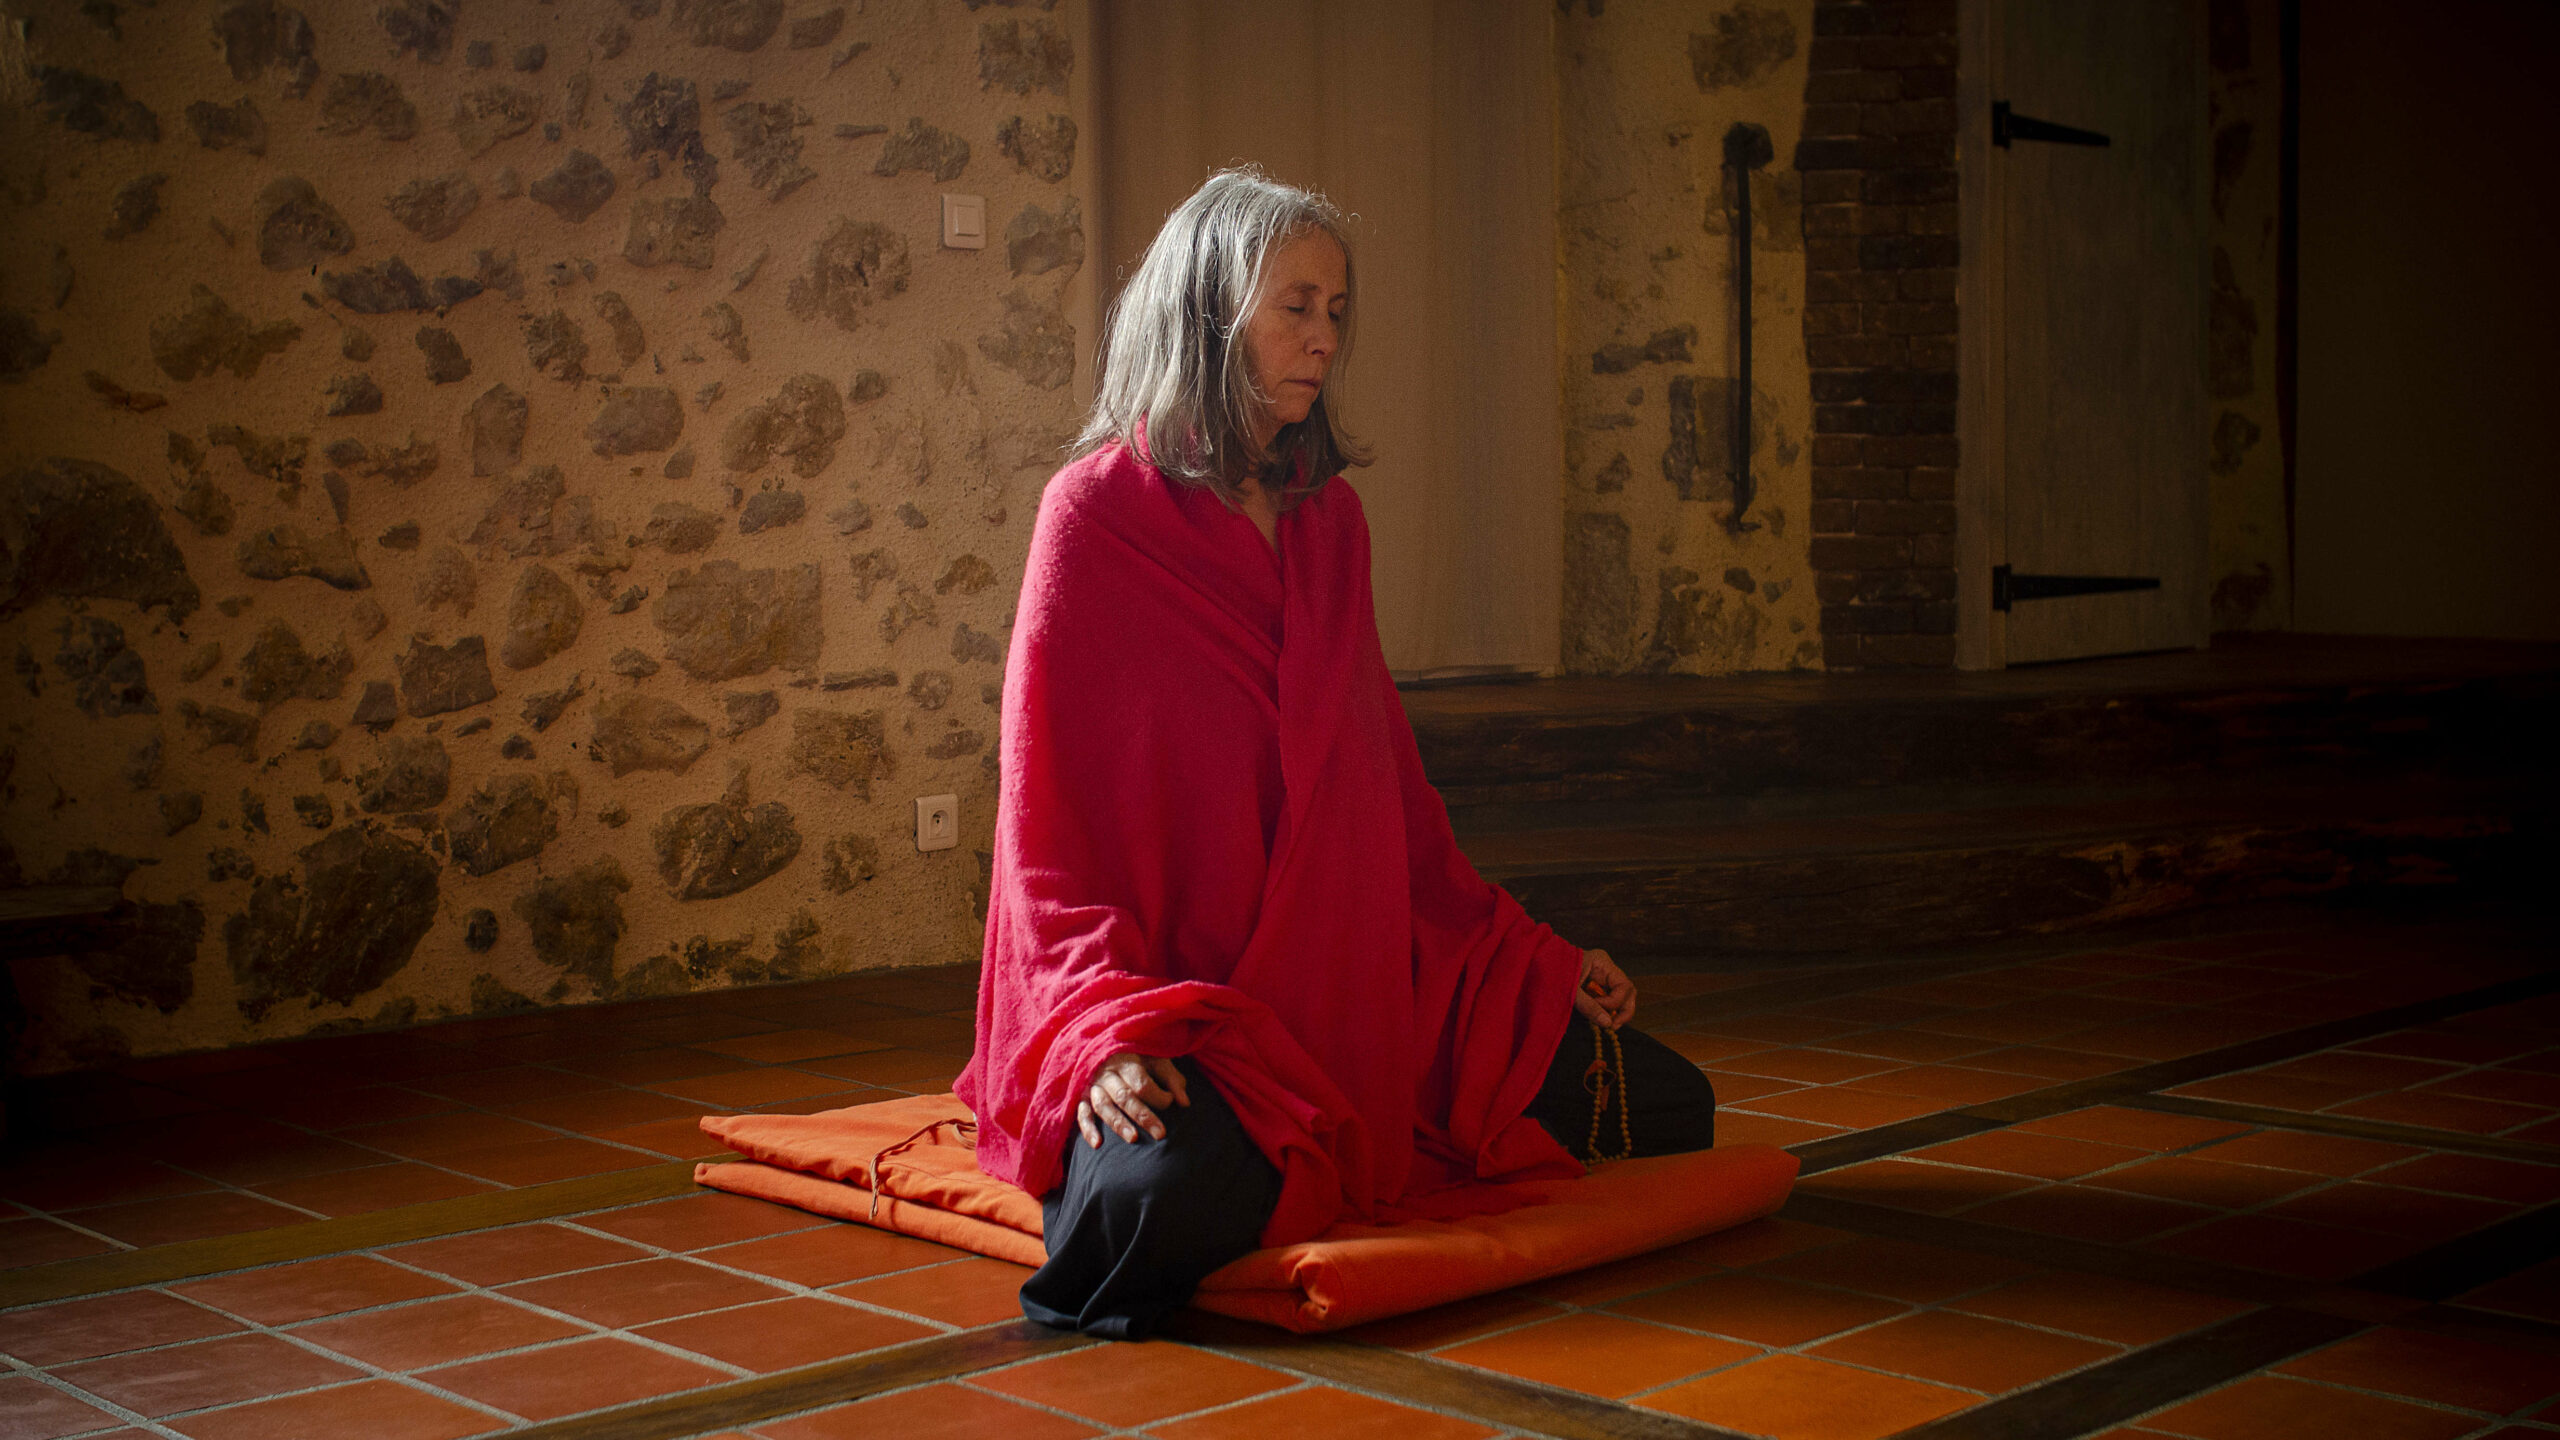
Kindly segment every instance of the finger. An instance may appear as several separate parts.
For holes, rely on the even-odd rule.
[[[1120,1101],[1108,1090],[1103,1082],[1097,1081],[1089,1093],[1088,1100],[1098,1121],[1126,1141],[1134,1141],[1136,1131],[1122,1111]]]
[[[1171,1059],[1162,1059],[1155,1062],[1159,1067],[1158,1078],[1169,1090],[1177,1104],[1186,1106],[1190,1104],[1187,1085],[1187,1077]]]
[[[1165,1129],[1150,1106],[1170,1100],[1170,1095],[1158,1088],[1142,1063],[1132,1062],[1125,1067],[1106,1072],[1105,1083],[1120,1113],[1155,1137],[1162,1138]]]
[[[1077,1108],[1075,1117],[1077,1126],[1089,1148],[1099,1148],[1101,1141],[1101,1135],[1094,1122],[1094,1114],[1092,1106],[1086,1102],[1080,1102]]]
[[[1163,1138],[1163,1124],[1149,1108],[1133,1096],[1125,1095],[1110,1097],[1111,1105],[1105,1121],[1125,1142],[1136,1143],[1141,1129],[1155,1138]]]
[[[1586,993],[1577,992],[1573,998],[1576,1012],[1592,1023],[1614,1028],[1615,1022],[1611,1013],[1598,998]]]

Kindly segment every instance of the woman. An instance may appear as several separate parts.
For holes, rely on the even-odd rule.
[[[1258,1245],[1306,1240],[1341,1218],[1384,1220],[1448,1208],[1472,1182],[1577,1175],[1584,1159],[1711,1145],[1713,1096],[1696,1068],[1626,1025],[1636,989],[1606,954],[1567,945],[1465,862],[1422,767],[1376,638],[1365,521],[1340,469],[1367,460],[1328,407],[1329,384],[1350,339],[1355,289],[1341,215],[1321,198],[1238,169],[1214,175],[1170,216],[1112,310],[1095,407],[1072,460],[1044,492],[1012,641],[1003,718],[1003,764],[975,1054],[955,1089],[978,1118],[980,1168],[1042,1197],[1049,1262],[1022,1287],[1027,1316],[1122,1339],[1143,1336],[1212,1270]],[[1586,1080],[1617,1087],[1598,1108]]]

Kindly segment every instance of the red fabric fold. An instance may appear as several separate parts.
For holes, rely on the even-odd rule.
[[[1445,1213],[1384,1223],[1339,1222],[1317,1238],[1256,1250],[1207,1277],[1192,1301],[1199,1308],[1308,1333],[1338,1329],[1641,1254],[1769,1214],[1783,1203],[1798,1168],[1794,1158],[1769,1145],[1742,1146],[1599,1165],[1584,1177],[1457,1187],[1424,1197]],[[1024,1265],[1045,1263],[1040,1204],[1021,1189],[983,1173],[960,1127],[969,1114],[951,1095],[912,1097],[812,1115],[707,1116],[702,1127],[747,1159],[696,1167],[704,1185],[891,1230]]]
[[[1002,722],[1003,761],[974,1056],[955,1088],[979,1122],[977,1163],[1034,1196],[1058,1185],[1075,1104],[1101,1061],[1117,1051],[1196,1058],[1284,1179],[1265,1244],[1306,1240],[1341,1218],[1407,1213],[1428,1193],[1473,1181],[1572,1177],[1581,1165],[1524,1114],[1568,1021],[1582,955],[1472,870],[1427,779],[1377,641],[1366,522],[1353,490],[1338,477],[1280,517],[1277,555],[1250,519],[1111,446],[1067,466],[1044,492],[1012,638]]]

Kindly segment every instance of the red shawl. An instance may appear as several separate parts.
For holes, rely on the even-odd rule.
[[[1309,1240],[1338,1218],[1403,1213],[1427,1193],[1474,1181],[1576,1176],[1581,1165],[1525,1114],[1568,1022],[1581,954],[1478,875],[1457,849],[1441,800],[1426,780],[1376,634],[1366,522],[1354,491],[1337,477],[1280,518],[1277,556],[1250,519],[1112,446],[1072,463],[1050,481],[1041,503],[1012,639],[1002,721],[1002,770],[975,1054],[954,1088],[979,1121],[979,1166],[1037,1196],[1059,1185],[1076,1103],[1102,1060],[1119,1051],[1195,1058],[1284,1177],[1265,1246]]]

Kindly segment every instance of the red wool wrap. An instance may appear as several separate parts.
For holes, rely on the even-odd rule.
[[[1440,798],[1428,783],[1377,639],[1366,519],[1352,487],[1337,477],[1279,517],[1277,555],[1249,518],[1112,445],[1068,465],[1043,495],[1011,643],[1002,725],[1002,772],[974,1055],[954,1089],[978,1120],[978,1167],[1037,1196],[1060,1185],[1075,1107],[1102,1060],[1117,1052],[1190,1057],[1212,1077],[1284,1182],[1263,1246],[1309,1241],[1333,1223],[1484,1208],[1489,1197],[1431,1196],[1459,1185],[1579,1176],[1582,1165],[1525,1114],[1569,1021],[1583,956],[1478,874],[1458,850]]]

